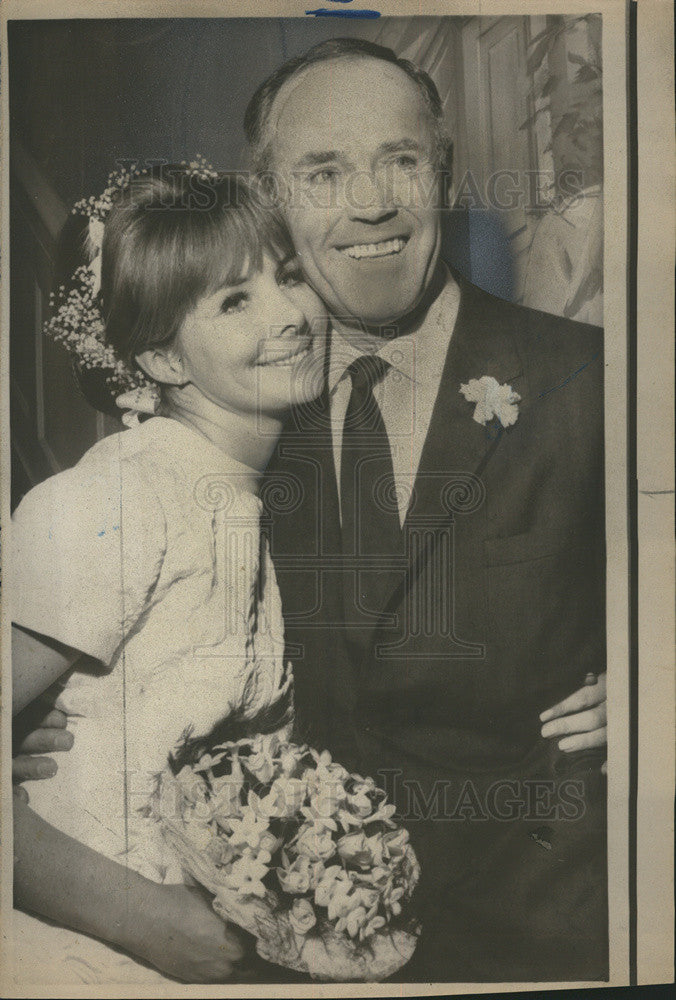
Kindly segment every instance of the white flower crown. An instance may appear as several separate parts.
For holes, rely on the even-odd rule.
[[[156,384],[140,370],[131,366],[106,342],[105,325],[100,302],[101,272],[101,255],[105,222],[119,193],[128,187],[133,179],[147,174],[149,169],[123,168],[109,174],[106,188],[101,195],[82,199],[73,206],[72,214],[89,217],[86,245],[89,263],[76,268],[68,285],[63,284],[50,297],[50,306],[57,311],[43,326],[44,334],[67,349],[82,370],[100,369],[105,372],[105,381],[113,393],[117,390],[125,396],[131,390],[153,390],[156,394]],[[200,153],[190,162],[183,161],[181,165],[187,172],[205,179],[216,179],[218,174]],[[121,398],[117,401],[125,408],[128,403]],[[147,406],[139,412],[149,412]]]

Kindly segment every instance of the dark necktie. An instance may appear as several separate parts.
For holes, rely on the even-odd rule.
[[[376,620],[374,614],[380,612],[392,586],[389,569],[403,555],[403,547],[390,445],[382,415],[374,393],[375,386],[381,382],[390,365],[379,356],[364,355],[351,364],[347,370],[352,380],[352,389],[343,427],[340,486],[344,564],[345,610],[347,623],[362,624],[357,630],[349,629],[350,640],[361,644],[369,638]]]

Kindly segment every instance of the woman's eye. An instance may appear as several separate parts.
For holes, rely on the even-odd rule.
[[[292,269],[294,270],[289,270],[282,274],[278,280],[279,284],[284,287],[293,287],[304,282],[305,279],[301,269]]]
[[[226,314],[239,312],[244,309],[248,300],[248,295],[243,292],[228,295],[222,302],[220,312]]]

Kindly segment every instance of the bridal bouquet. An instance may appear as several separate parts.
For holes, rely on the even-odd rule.
[[[165,839],[177,854],[185,870],[212,893],[215,912],[256,936],[258,954],[266,960],[329,981],[379,981],[393,974],[410,959],[415,949],[419,928],[405,908],[419,877],[419,867],[405,829],[398,827],[392,818],[395,810],[372,779],[349,773],[327,753],[283,741],[276,736],[260,736],[224,743],[174,773],[168,769],[160,775],[151,808]]]

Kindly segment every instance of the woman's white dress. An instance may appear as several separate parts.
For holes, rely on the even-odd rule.
[[[235,708],[252,715],[279,700],[291,677],[284,663],[281,605],[265,534],[261,532],[261,502],[250,489],[251,474],[190,428],[158,416],[96,444],[77,465],[33,489],[18,507],[12,525],[13,621],[89,654],[64,679],[56,705],[67,713],[75,744],[70,752],[59,754],[57,777],[28,785],[31,807],[57,828],[156,882],[181,882],[181,871],[163,845],[144,807],[167,757],[185,734],[204,736]],[[13,963],[17,983],[143,983],[167,981],[157,972],[94,939],[15,911]]]

